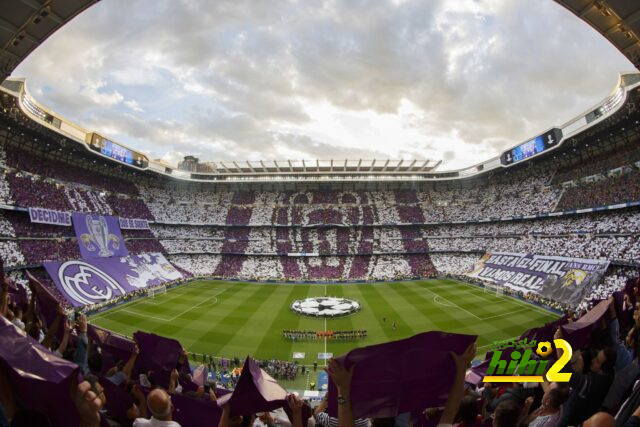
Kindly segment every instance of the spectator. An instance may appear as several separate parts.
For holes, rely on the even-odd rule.
[[[146,399],[147,406],[152,415],[150,419],[140,418],[135,419],[133,426],[136,427],[150,426],[165,427],[180,427],[180,424],[172,420],[172,415],[173,407],[170,395],[162,389],[153,389],[148,395]]]

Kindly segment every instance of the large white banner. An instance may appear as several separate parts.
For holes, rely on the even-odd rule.
[[[467,275],[474,278],[490,281],[523,292],[534,292],[542,296],[574,306],[580,303],[592,288],[600,283],[609,264],[608,260],[587,259],[517,253],[495,252],[485,254]]]

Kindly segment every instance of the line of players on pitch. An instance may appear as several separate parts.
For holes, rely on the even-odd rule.
[[[367,330],[335,331],[320,331],[298,330],[283,330],[283,338],[294,341],[304,341],[324,339],[324,338],[338,340],[352,340],[363,339],[367,337]]]

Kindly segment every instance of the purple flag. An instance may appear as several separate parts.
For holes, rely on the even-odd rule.
[[[168,387],[170,375],[171,371],[177,367],[178,360],[183,351],[182,346],[177,340],[163,337],[155,334],[138,331],[133,334],[133,338],[138,345],[140,351],[138,359],[145,371],[152,370],[158,384],[166,388]]]
[[[249,357],[247,357],[237,384],[234,391],[230,394],[218,398],[217,403],[220,407],[228,403],[230,406],[230,412],[234,415],[251,415],[258,412],[271,411],[286,405],[286,400],[287,392],[274,379],[258,366],[256,362]]]
[[[477,336],[432,331],[419,334],[407,339],[355,349],[337,359],[347,370],[355,365],[351,386],[352,415],[357,418],[373,417],[378,418],[393,417],[404,412],[410,412],[440,405],[444,403],[452,385],[455,374],[455,363],[448,352],[462,354],[470,344],[476,340]],[[329,384],[329,414],[337,418],[337,390],[331,378]]]
[[[530,342],[534,340],[538,342],[547,341],[551,342],[558,327],[567,323],[567,316],[563,316],[563,317],[555,321],[549,322],[544,325],[540,327],[532,328],[524,332],[518,339],[519,340],[526,339]]]
[[[52,294],[50,290],[37,279],[27,270],[24,270],[30,283],[36,291],[36,296],[37,306],[40,313],[43,316],[47,326],[51,325],[54,321],[57,315],[57,308],[60,304],[57,298]],[[60,339],[64,332],[64,324],[61,317],[61,321],[56,334]]]
[[[465,377],[465,382],[473,385],[478,386],[482,381],[486,374],[486,372],[490,363],[490,359],[488,358],[483,361],[470,369],[467,373]]]
[[[24,287],[20,285],[16,285],[16,289],[9,287],[9,295],[11,303],[20,307],[25,311],[29,300],[28,295]]]
[[[77,307],[106,301],[132,291],[177,280],[182,278],[181,273],[174,268],[161,253],[150,253],[141,255],[135,255],[119,258],[98,258],[60,262],[44,262],[43,265],[62,295],[73,305]]]
[[[194,370],[192,379],[194,383],[198,386],[204,386],[206,381],[207,381],[208,375],[208,370],[206,366],[204,365],[200,365]]]
[[[575,322],[563,324],[562,328],[563,338],[571,345],[574,350],[582,347],[589,342],[591,331],[596,327],[598,322],[605,316],[609,309],[610,301],[604,300],[597,305]]]
[[[103,387],[106,398],[106,403],[105,407],[108,411],[110,415],[117,417],[121,423],[127,423],[127,412],[134,402],[134,400],[130,393],[126,391],[121,387],[114,384],[104,377],[99,378],[99,382]]]
[[[0,315],[0,369],[5,372],[12,391],[19,406],[46,414],[51,421],[53,425],[78,425],[77,411],[71,399],[71,388],[79,372],[78,366],[56,356],[31,338],[26,336],[7,320]]]
[[[121,233],[118,221],[116,217],[101,215],[95,215],[80,213],[73,213],[72,218],[75,231],[81,254],[84,259],[113,257],[114,256],[123,257],[127,255],[127,251]]]
[[[173,420],[183,426],[196,427],[206,427],[217,426],[222,413],[222,410],[214,403],[209,400],[208,396],[200,399],[196,399],[175,394],[171,397],[174,407]]]
[[[301,412],[302,425],[307,426],[308,421],[313,415],[314,410],[310,406],[308,402],[304,402]],[[282,407],[286,414],[290,422],[293,423],[293,413],[289,406],[287,402],[285,402]]]
[[[8,285],[10,301],[14,304],[20,307],[26,311],[26,305],[28,305],[29,299],[25,287],[17,283],[12,282],[9,278],[4,275],[3,261],[0,257],[0,282],[4,282]]]
[[[127,361],[130,357],[134,350],[135,342],[124,337],[116,334],[110,331],[88,323],[87,335],[101,348],[103,361],[102,370],[105,372],[115,365],[118,360]]]

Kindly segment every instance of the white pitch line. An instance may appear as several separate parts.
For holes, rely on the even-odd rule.
[[[440,306],[451,307],[455,307],[454,305],[448,304],[443,303],[438,300],[441,297],[437,296],[435,296],[434,295],[433,300],[436,304],[442,305]]]
[[[327,319],[325,316],[324,321],[324,331],[325,333],[324,340],[325,366],[326,368],[327,364],[326,354],[327,352],[327,339],[326,335],[327,327]],[[326,298],[327,294],[327,286],[325,283],[324,288],[324,295]]]
[[[168,322],[168,320],[163,318],[161,318],[154,316],[140,313],[126,309],[122,309],[118,311],[120,311],[128,313],[135,315],[139,317],[146,318],[151,318],[165,322]]]
[[[469,314],[479,320],[484,320],[473,313],[467,310],[452,302],[426,287],[424,287],[425,290],[451,304],[452,304],[452,307],[457,307],[458,309],[463,311]]]
[[[325,364],[325,368],[327,365],[327,361],[326,357],[327,349],[327,339],[326,335],[327,325],[327,320],[325,316],[324,321],[324,327],[325,333],[324,342]]]
[[[227,290],[225,289],[207,298],[198,304],[178,314],[170,319],[169,321],[173,321],[174,320],[178,317],[198,307],[203,304],[207,301],[213,298],[216,298],[216,300],[213,304],[217,304],[217,296],[221,294]],[[217,289],[219,288],[215,288],[213,289]]]
[[[147,297],[140,297],[135,300],[122,304],[122,308],[118,310],[118,306],[113,307],[94,315],[89,318],[93,319],[98,318],[122,311],[125,307],[128,309],[138,305],[142,303],[150,303],[154,305],[157,305],[155,301],[150,299]],[[174,296],[179,296],[185,294],[189,292],[177,292],[179,291],[187,289],[187,285],[182,285],[174,289],[170,289],[168,293],[164,295],[168,295],[170,291],[171,298],[168,300],[172,300]],[[194,287],[190,286],[189,285],[188,290],[190,290]],[[211,288],[214,289],[220,289],[218,288]]]
[[[483,320],[486,320],[500,317],[517,313],[527,310],[529,310],[529,307],[523,307],[519,309],[509,312],[496,315],[483,318]]]
[[[508,299],[527,307],[538,311],[548,315],[554,315],[559,316],[552,312],[536,305],[531,303],[528,303],[515,297],[504,294],[499,295],[504,299]],[[481,291],[480,287],[461,281],[456,282],[472,288],[476,290]]]
[[[476,290],[480,292],[481,293],[473,293],[472,295],[481,299],[491,304],[498,304],[501,302],[500,300],[492,299],[486,297],[484,292],[471,285],[468,286],[471,286]],[[430,289],[445,289],[449,288],[450,290],[451,285],[444,285],[442,286],[431,286]]]
[[[171,322],[180,316],[186,313],[203,304],[212,298],[216,298],[216,300],[213,304],[217,303],[217,296],[224,292],[226,289],[207,298],[198,304],[168,319],[142,313],[135,311],[128,309],[132,307],[128,304],[127,308],[122,308],[118,310],[114,311],[108,311],[92,317],[93,318],[105,315],[112,314],[122,311],[135,315],[146,318],[152,318],[166,323]],[[212,288],[215,289],[220,289],[218,288]]]

